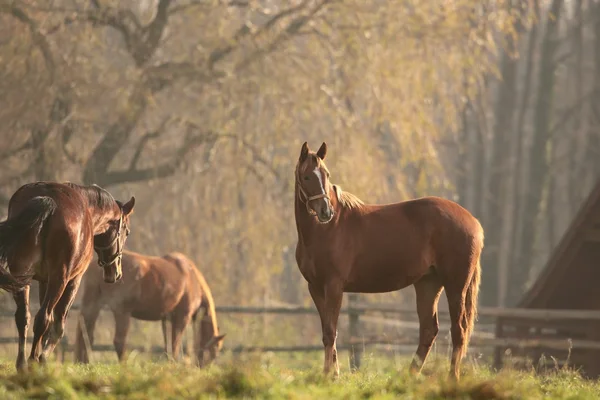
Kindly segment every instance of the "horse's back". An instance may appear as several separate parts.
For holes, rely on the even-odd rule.
[[[203,275],[192,260],[182,253],[176,252],[171,252],[164,256],[164,258],[172,260],[172,262],[176,263],[181,270],[185,271],[187,278],[187,289],[190,299],[199,299],[205,296],[205,295],[209,289]]]
[[[333,254],[337,261],[338,274],[345,277],[347,291],[372,292],[383,292],[399,290],[413,283],[429,271],[429,267],[444,264],[456,264],[470,257],[476,247],[478,253],[483,244],[483,231],[478,221],[472,214],[455,202],[437,197],[424,197],[385,205],[365,205],[352,214],[337,231],[341,237],[334,241]]]
[[[456,202],[441,197],[429,196],[402,202],[397,204],[401,206],[405,214],[412,220],[421,224],[430,225],[435,228],[449,229],[452,228],[463,232],[468,235],[478,236],[483,234],[483,230],[481,225],[477,219],[466,209]]]

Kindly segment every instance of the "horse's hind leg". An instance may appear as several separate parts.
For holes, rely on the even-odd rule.
[[[68,314],[76,296],[81,280],[81,275],[68,283],[63,293],[54,310],[54,316],[51,327],[47,332],[47,339],[43,346],[43,351],[40,357],[40,361],[44,362],[54,350],[57,345],[64,335],[64,330]]]
[[[444,288],[447,296],[451,321],[451,335],[453,346],[450,375],[454,379],[458,380],[460,376],[460,369],[462,360],[466,352],[474,321],[474,315],[476,312],[476,292],[475,295],[474,303],[469,306],[474,309],[468,309],[467,302],[473,295],[473,289],[477,290],[478,280],[475,275],[479,273],[475,268],[471,268],[461,271],[457,268],[454,273],[450,282],[445,282]]]
[[[18,332],[18,353],[16,367],[18,371],[24,371],[27,367],[27,361],[25,357],[26,336],[30,319],[29,302],[29,296],[30,286],[28,285],[21,290],[13,294],[13,297],[16,304],[15,321]]]
[[[43,300],[41,303],[41,307],[35,317],[33,331],[34,334],[31,351],[29,359],[32,361],[40,361],[40,356],[42,352],[42,340],[48,329],[52,320],[54,308],[62,296],[68,283],[59,276],[51,276],[46,287],[46,292]]]
[[[423,277],[414,284],[416,295],[417,310],[419,321],[419,344],[410,366],[410,371],[414,373],[420,373],[439,330],[437,311],[438,301],[443,287],[440,278],[434,270]]]

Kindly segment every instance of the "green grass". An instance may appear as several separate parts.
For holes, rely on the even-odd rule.
[[[32,368],[28,374],[17,374],[11,361],[0,362],[0,399],[93,399],[97,398],[118,399],[243,398],[292,399],[361,399],[365,398],[384,399],[408,398],[406,399],[600,399],[600,383],[582,378],[574,371],[558,370],[543,375],[509,370],[494,373],[482,367],[465,366],[463,378],[457,385],[447,379],[447,361],[429,362],[421,376],[413,378],[406,373],[407,360],[395,361],[384,358],[368,357],[361,372],[351,373],[344,367],[338,380],[325,379],[320,372],[320,362],[311,359],[312,368],[299,366],[299,360],[263,355],[235,361],[229,359],[207,369],[200,370],[187,365],[168,362],[133,361],[120,365],[112,363],[99,363],[86,366],[70,364],[50,364],[43,368]],[[308,360],[300,360],[301,364],[306,365]]]

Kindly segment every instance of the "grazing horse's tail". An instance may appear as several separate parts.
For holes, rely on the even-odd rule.
[[[472,273],[471,280],[467,288],[465,299],[465,308],[467,324],[466,330],[464,352],[468,347],[469,341],[471,337],[477,317],[478,297],[481,278],[481,271],[480,256],[483,245],[484,238],[483,237],[483,230],[481,230],[479,241],[479,249],[474,270]]]
[[[36,243],[38,242],[40,234],[46,220],[53,214],[57,207],[56,202],[52,198],[45,196],[40,196],[30,199],[20,213],[7,219],[6,221],[0,223],[0,288],[12,292],[18,291],[28,284],[31,277],[28,275],[22,278],[15,277],[10,274],[7,263],[10,254],[14,249],[16,245],[22,241],[25,235],[33,233]]]

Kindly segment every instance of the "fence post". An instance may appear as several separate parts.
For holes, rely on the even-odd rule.
[[[351,343],[350,354],[350,366],[351,370],[358,370],[361,364],[362,350],[363,346],[357,341],[360,337],[359,316],[360,315],[359,311],[354,309],[354,305],[358,303],[358,294],[352,293],[348,295],[349,330]]]

